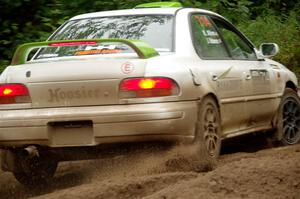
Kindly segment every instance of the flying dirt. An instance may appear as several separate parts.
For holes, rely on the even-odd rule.
[[[300,199],[300,145],[271,148],[260,138],[251,136],[246,139],[251,141],[246,142],[237,140],[227,145],[214,168],[203,168],[198,158],[194,156],[193,150],[198,150],[191,146],[161,147],[152,145],[124,152],[114,156],[95,160],[64,162],[60,164],[54,180],[51,184],[44,187],[27,188],[19,184],[10,173],[0,173],[0,198],[15,199],[22,199],[26,198],[43,199],[69,198],[76,199],[82,198],[86,199],[101,198],[145,198],[149,199],[160,198],[206,198],[210,199],[219,198],[282,198]]]

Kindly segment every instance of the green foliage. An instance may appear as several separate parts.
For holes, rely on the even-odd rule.
[[[251,1],[247,0],[211,0],[209,1],[205,0],[202,0],[198,1],[189,1],[191,2],[191,6],[204,9],[210,10],[218,13],[224,16],[229,20],[234,23],[242,22],[246,21],[249,17],[250,15],[250,11],[249,7],[253,4]]]
[[[275,59],[291,68],[300,67],[300,33],[299,14],[292,10],[287,18],[283,18],[279,16],[274,15],[257,17],[256,20],[251,20],[246,23],[240,24],[239,26],[243,31],[257,46],[264,42],[277,43],[280,47],[280,51],[279,55],[275,57]]]
[[[5,65],[8,65],[17,46],[23,43],[34,41],[45,40],[53,31],[57,27],[62,24],[65,19],[63,15],[61,10],[57,7],[55,0],[35,0],[34,3],[29,0],[16,0],[12,1],[8,0],[2,0],[0,3],[1,11],[0,20],[1,18],[0,41],[0,70],[4,68]]]
[[[10,63],[13,53],[18,45],[28,42],[43,41],[47,39],[55,29],[61,25],[66,20],[75,15],[91,12],[109,10],[132,8],[139,4],[143,3],[156,2],[161,0],[97,0],[93,1],[81,0],[37,0],[33,1],[29,0],[0,0],[0,6],[1,10],[0,17],[0,71],[4,69]],[[214,11],[224,16],[240,28],[257,46],[261,43],[266,42],[274,42],[279,44],[281,50],[279,55],[274,58],[291,68],[299,70],[300,64],[300,0],[293,1],[283,0],[185,0],[183,5],[206,9]]]

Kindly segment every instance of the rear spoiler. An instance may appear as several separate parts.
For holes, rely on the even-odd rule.
[[[129,46],[136,52],[139,57],[139,58],[144,59],[150,58],[159,55],[157,51],[145,42],[139,40],[119,39],[80,39],[78,40],[70,40],[50,41],[40,42],[28,43],[21,45],[18,47],[14,55],[12,60],[11,65],[17,65],[26,63],[29,54],[33,49],[47,47],[73,46],[86,45],[95,45],[99,43],[112,42],[119,43],[123,43]]]

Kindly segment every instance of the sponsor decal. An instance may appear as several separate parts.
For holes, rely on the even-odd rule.
[[[94,50],[87,50],[74,52],[76,53],[74,54],[75,56],[84,55],[88,55],[103,54],[111,54],[120,53],[123,51],[119,49],[96,49]]]
[[[231,70],[232,70],[233,66],[229,67],[228,69],[218,76],[218,79],[223,79],[227,77]]]
[[[85,87],[81,87],[81,88],[74,90],[63,90],[60,88],[52,89],[48,89],[49,97],[48,103],[49,102],[59,102],[67,100],[77,99],[94,98],[99,98],[101,93],[99,89],[86,89]]]
[[[270,80],[270,76],[268,71],[266,70],[258,70],[254,69],[256,70],[250,70],[251,75],[254,83],[259,84],[261,84],[266,82]]]
[[[217,82],[217,88],[220,92],[235,91],[241,89],[242,81],[241,79],[231,79],[225,80],[227,79],[222,79],[218,81]]]
[[[197,21],[200,25],[204,25],[206,27],[212,27],[212,24],[208,18],[204,16],[194,16],[195,20],[197,20]]]
[[[221,92],[236,92],[236,91],[241,89],[242,87],[242,79],[235,77],[229,76],[230,73],[233,68],[233,66],[230,67],[218,76],[217,87],[218,91]]]
[[[54,54],[43,54],[38,56],[38,58],[43,59],[41,58],[46,58],[44,59],[49,58],[58,57],[59,55],[60,54],[56,54],[52,53]]]
[[[121,68],[123,73],[126,74],[131,74],[129,73],[133,72],[134,68],[134,65],[130,62],[124,62],[126,63],[122,64]]]

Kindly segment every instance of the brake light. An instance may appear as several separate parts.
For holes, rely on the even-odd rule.
[[[27,103],[31,101],[30,98],[28,90],[26,86],[22,84],[3,84],[1,85],[0,86],[0,104],[4,104],[19,103]]]
[[[95,45],[98,43],[95,41],[74,41],[76,42],[71,41],[69,42],[60,42],[52,43],[48,44],[48,46],[55,47],[70,46],[86,45]]]
[[[5,96],[12,94],[13,92],[13,90],[9,88],[5,88],[3,91],[3,95],[7,95]]]
[[[141,80],[138,85],[139,88],[144,89],[152,89],[156,87],[157,83],[158,82],[152,79],[143,79],[145,80]]]
[[[173,80],[169,78],[163,77],[150,77],[148,78],[138,78],[126,79],[121,82],[120,87],[120,98],[134,98],[153,97],[170,96],[179,94],[179,88],[176,82]]]

